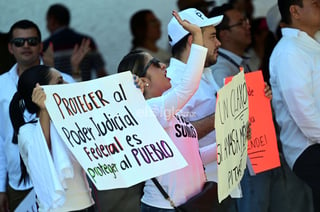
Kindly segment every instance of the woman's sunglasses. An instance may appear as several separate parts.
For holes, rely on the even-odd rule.
[[[157,67],[157,68],[161,68],[161,62],[156,58],[152,58],[146,65],[143,70],[143,71],[140,75],[140,77],[145,76],[146,73],[150,66],[153,65]]]

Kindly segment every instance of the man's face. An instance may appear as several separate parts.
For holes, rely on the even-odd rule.
[[[226,12],[226,14],[230,21],[229,22],[229,27],[226,31],[228,37],[228,41],[233,43],[234,44],[236,48],[245,49],[251,42],[251,34],[250,29],[251,27],[249,22],[245,15],[240,12],[237,10],[233,9]]]
[[[218,55],[218,49],[221,45],[220,41],[217,39],[216,34],[216,30],[214,26],[208,26],[202,28],[202,32],[204,41],[204,48],[205,46],[208,50],[206,59],[205,63],[205,67],[211,66],[212,65],[216,63]]]
[[[13,37],[9,44],[8,43],[8,48],[11,54],[13,54],[16,59],[17,63],[24,66],[30,66],[38,64],[40,54],[42,50],[42,44],[40,40],[39,39],[36,29],[32,28],[28,29],[22,29],[18,28],[13,30]],[[22,46],[18,45],[19,42],[14,42],[12,41],[17,41],[20,39],[20,41],[24,39],[25,39]],[[29,40],[29,42],[27,38],[31,38]],[[38,42],[35,41],[38,40]]]
[[[301,24],[303,28],[302,30],[306,31],[307,33],[312,34],[313,37],[313,33],[314,33],[320,29],[320,0],[303,0],[303,7],[296,5],[292,6],[296,9],[297,12],[292,17],[298,19]]]
[[[146,17],[147,26],[146,35],[150,39],[155,41],[160,39],[161,37],[161,24],[157,17],[152,13],[149,13]]]

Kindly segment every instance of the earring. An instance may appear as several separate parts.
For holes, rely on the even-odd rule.
[[[145,86],[148,87],[149,87],[149,83],[146,83]]]

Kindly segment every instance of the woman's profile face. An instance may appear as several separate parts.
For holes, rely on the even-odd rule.
[[[53,68],[50,69],[51,75],[51,80],[49,81],[49,85],[62,84],[66,83],[65,82],[63,79],[63,77],[62,77],[60,72]]]
[[[147,68],[146,72],[146,76],[150,81],[149,86],[146,88],[150,94],[154,97],[160,96],[171,87],[170,79],[166,75],[167,73],[165,64],[152,57],[150,54],[146,54],[146,61],[145,68]]]

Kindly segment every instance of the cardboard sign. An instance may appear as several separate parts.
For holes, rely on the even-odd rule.
[[[46,106],[50,116],[59,134],[86,172],[99,191],[100,190],[128,187],[156,176],[162,175],[175,170],[185,167],[187,164],[183,157],[157,120],[152,111],[146,103],[140,90],[135,87],[132,75],[129,71],[124,73],[117,74],[106,77],[84,82],[60,85],[44,86],[43,87],[47,96]]]
[[[249,120],[251,124],[251,140],[248,141],[248,153],[250,160],[254,173],[258,173],[275,168],[280,166],[280,162],[276,135],[272,116],[272,112],[270,103],[270,99],[265,96],[264,89],[265,85],[261,71],[253,71],[255,72],[246,73],[245,77],[247,85],[247,89],[249,98]],[[226,78],[226,83],[230,81],[231,77]]]
[[[249,106],[247,88],[243,72],[241,72],[235,76],[232,81],[219,90],[216,108],[215,118],[217,153],[218,175],[218,198],[219,202],[226,198],[233,190],[237,188],[243,176],[246,167],[247,155],[247,131],[249,112]]]

